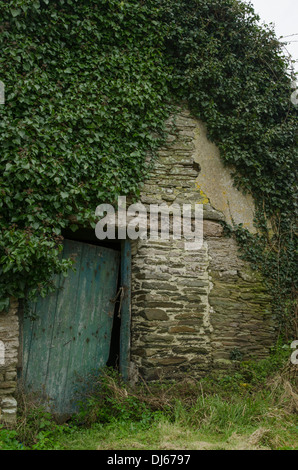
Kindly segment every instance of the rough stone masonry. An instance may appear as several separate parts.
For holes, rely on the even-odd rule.
[[[10,308],[8,312],[0,312],[0,340],[2,345],[4,345],[4,350],[2,349],[0,364],[0,422],[3,422],[8,425],[14,425],[16,418],[17,404],[15,396],[17,381],[17,366],[18,358],[19,336],[19,325],[17,313],[18,311],[18,303],[15,299],[11,299]]]
[[[182,109],[175,120],[175,130],[172,119],[168,122],[169,134],[167,145],[159,151],[159,159],[155,163],[150,177],[142,187],[141,201],[145,206],[162,203],[195,204],[200,203],[204,205],[204,247],[197,252],[187,252],[184,248],[184,240],[156,241],[139,240],[133,243],[132,272],[132,332],[131,351],[132,371],[138,371],[147,380],[166,379],[179,379],[187,374],[195,378],[232,367],[236,359],[264,358],[275,341],[275,321],[271,311],[270,298],[259,275],[251,271],[248,265],[239,258],[235,239],[223,237],[222,221],[242,223],[253,231],[253,203],[251,198],[243,195],[233,186],[231,177],[220,161],[218,149],[208,141],[203,124],[193,118],[188,111]],[[12,299],[9,312],[0,312],[0,339],[5,345],[5,363],[0,366],[0,420],[10,425],[15,422],[17,404],[15,399],[19,338],[19,330],[16,300]]]
[[[271,312],[270,297],[259,275],[251,271],[248,264],[239,258],[235,239],[224,237],[221,222],[235,220],[253,231],[253,202],[251,197],[242,195],[233,185],[231,176],[220,161],[218,149],[208,141],[203,124],[193,118],[187,110],[181,110],[174,122],[172,118],[168,123],[169,135],[167,145],[159,151],[159,157],[149,178],[142,187],[141,202],[146,206],[153,204],[195,204],[200,203],[204,205],[204,246],[199,252],[185,252],[183,240],[157,241],[139,240],[135,247],[132,262],[132,371],[137,370],[147,380],[182,378],[186,373],[195,378],[211,372],[233,367],[235,359],[264,358],[275,341],[275,323]],[[220,206],[221,211],[214,205],[212,196]],[[213,174],[207,174],[208,167],[213,169]],[[205,194],[205,188],[209,188],[209,194]]]

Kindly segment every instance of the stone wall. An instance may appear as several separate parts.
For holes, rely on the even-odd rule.
[[[168,379],[179,373],[190,371],[196,374],[202,374],[207,373],[211,359],[211,331],[208,298],[210,286],[208,275],[208,249],[207,244],[196,254],[184,251],[184,245],[182,241],[173,240],[169,243],[163,242],[141,242],[137,253],[134,257],[132,267],[133,279],[132,290],[133,294],[132,303],[132,348],[133,360],[137,363],[140,372],[145,379],[150,380],[160,377]]]
[[[17,313],[18,308],[18,304],[16,300],[12,299],[10,305],[9,312],[4,311],[0,312],[0,341],[2,346],[0,356],[0,422],[10,425],[14,425],[16,418],[16,413],[17,403],[15,399],[15,395],[17,382],[17,366],[18,358],[19,336],[19,325]]]
[[[261,276],[251,271],[247,263],[239,259],[237,247],[235,240],[228,238],[215,239],[211,237],[208,242],[210,260],[209,267],[209,273],[212,284],[212,288],[209,295],[210,317],[213,331],[211,337],[213,352],[213,362],[212,367],[216,369],[225,369],[233,365],[232,359],[261,359],[267,356],[271,347],[275,343],[276,325],[272,314],[271,299],[262,281]]]
[[[196,252],[185,251],[184,240],[161,241],[139,240],[135,246],[132,261],[132,354],[133,370],[137,369],[146,380],[181,378],[186,372],[195,378],[214,371],[233,367],[235,359],[261,358],[267,355],[275,339],[274,319],[271,312],[270,298],[259,275],[252,273],[248,265],[239,258],[234,238],[224,238],[222,222],[228,220],[225,212],[219,210],[202,188],[201,166],[201,160],[206,161],[206,146],[207,138],[201,123],[191,117],[188,111],[181,110],[176,119],[168,122],[170,132],[166,146],[159,151],[159,156],[149,177],[142,188],[141,201],[148,208],[148,204],[204,204],[204,247]],[[233,198],[233,208],[241,222],[252,228],[253,207],[251,196],[244,196],[229,184],[229,196]],[[211,174],[213,188],[216,187],[216,179],[221,182],[222,172],[216,159],[217,174]],[[218,158],[216,146],[209,156],[210,160]],[[241,207],[237,213],[237,196]],[[208,180],[209,174],[204,174],[204,181]],[[226,172],[225,183],[229,179]]]
[[[201,377],[213,372],[233,367],[235,359],[264,358],[275,341],[275,322],[271,310],[270,297],[260,276],[252,272],[247,264],[239,258],[235,239],[223,237],[223,222],[235,219],[253,230],[252,223],[253,211],[252,198],[243,196],[231,186],[227,170],[220,166],[217,148],[208,142],[202,123],[192,118],[188,111],[181,110],[174,123],[172,118],[167,124],[170,131],[167,144],[161,149],[150,176],[142,187],[141,202],[146,206],[153,204],[202,204],[204,215],[204,244],[198,252],[185,251],[184,240],[139,240],[133,243],[132,270],[132,316],[131,349],[132,372],[137,370],[147,380],[182,378],[186,373],[193,377]],[[0,361],[0,421],[13,425],[16,418],[16,402],[15,398],[19,339],[19,330],[16,301],[12,299],[9,311],[0,313],[0,341],[5,347],[5,361]],[[224,199],[225,188],[228,188],[226,203],[218,206],[219,191],[215,191],[217,178]],[[201,172],[203,167],[212,169],[212,186],[208,183],[209,174]],[[233,198],[233,205],[229,205],[229,198]],[[226,211],[231,207],[234,214]],[[210,190],[210,194],[206,194],[206,188]],[[225,177],[223,182],[222,175],[224,171]]]

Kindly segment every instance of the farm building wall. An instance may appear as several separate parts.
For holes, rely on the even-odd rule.
[[[205,127],[185,110],[181,110],[175,121],[175,131],[170,120],[168,142],[160,151],[150,177],[142,186],[141,201],[144,205],[166,203],[191,204],[204,204],[204,241],[202,249],[196,252],[185,251],[184,240],[139,240],[132,243],[132,283],[131,370],[135,377],[137,371],[147,380],[182,378],[187,373],[194,378],[233,367],[235,358],[254,359],[265,357],[274,343],[276,334],[275,321],[271,311],[270,297],[259,275],[251,271],[250,266],[239,258],[236,242],[233,238],[224,238],[222,221],[241,223],[253,231],[254,204],[251,197],[242,195],[233,185],[231,176],[220,161],[218,149],[208,141]],[[5,362],[0,364],[0,420],[12,425],[16,418],[16,392],[19,337],[19,330],[16,300],[12,300],[9,312],[0,312],[0,342],[5,342]]]
[[[239,258],[236,242],[233,238],[224,237],[221,221],[241,223],[253,232],[254,205],[251,196],[245,196],[234,187],[229,171],[221,163],[218,150],[208,139],[204,125],[192,117],[187,110],[182,110],[175,121],[175,131],[172,130],[172,119],[168,124],[170,132],[166,146],[159,151],[159,157],[149,178],[144,184],[141,195],[141,201],[146,207],[150,204],[204,204],[204,247],[197,252],[185,251],[184,240],[157,241],[139,240],[135,246],[132,261],[132,370],[137,371],[147,380],[180,378],[187,372],[193,377],[199,377],[216,370],[222,370],[233,367],[235,358],[256,359],[265,357],[274,343],[276,331],[270,303],[270,297],[259,275],[251,271],[250,266]]]
[[[0,312],[0,340],[1,344],[0,359],[0,422],[4,422],[8,425],[13,425],[16,419],[17,403],[15,398],[15,394],[17,382],[17,369],[18,357],[19,337],[18,306],[18,302],[14,299],[12,299],[10,305],[9,311]]]

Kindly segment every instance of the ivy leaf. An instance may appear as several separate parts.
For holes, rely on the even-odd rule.
[[[22,10],[18,8],[16,9],[12,9],[11,12],[12,16],[15,17],[19,16],[22,12]]]

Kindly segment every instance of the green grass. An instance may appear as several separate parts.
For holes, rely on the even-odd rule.
[[[109,422],[101,423],[97,422],[87,425],[75,421],[62,425],[55,424],[49,415],[40,409],[33,412],[32,416],[28,418],[26,429],[18,435],[18,431],[0,431],[0,449],[36,449],[97,450],[187,450],[238,449],[298,449],[298,414],[287,412],[284,406],[288,403],[276,404],[272,398],[269,391],[256,394],[231,397],[227,399],[218,395],[201,397],[190,407],[182,401],[177,401],[170,411],[148,411],[147,415],[143,414],[143,419],[133,418],[127,419],[126,410],[117,417],[112,417]],[[34,415],[34,425],[31,420]],[[36,430],[34,435],[34,426]]]
[[[90,379],[92,383],[88,397],[81,405],[79,414],[66,424],[58,425],[50,414],[40,405],[24,396],[16,429],[11,431],[0,428],[0,449],[12,449],[111,450],[234,450],[247,449],[298,450],[298,392],[297,369],[283,368],[284,362],[274,362],[282,367],[278,374],[273,374],[272,359],[253,364],[244,363],[234,375],[206,379],[195,381],[187,377],[182,382],[167,384],[162,383],[146,384],[141,383],[133,387],[123,384],[116,372],[110,371]]]
[[[267,401],[249,399],[250,400],[232,404],[223,402],[219,397],[206,399],[204,406],[200,400],[191,410],[186,410],[180,402],[174,411],[175,417],[169,418],[166,414],[160,413],[153,415],[151,423],[115,420],[105,425],[96,423],[87,429],[77,428],[62,436],[59,442],[62,448],[72,450],[84,449],[89,450],[178,450],[186,449],[190,450],[213,449],[280,449],[284,448],[293,449],[298,449],[298,421],[296,416],[286,415],[279,409],[270,407]]]

